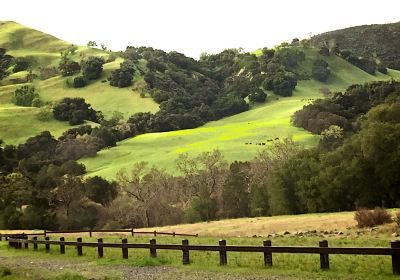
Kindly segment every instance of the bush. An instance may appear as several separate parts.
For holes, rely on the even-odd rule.
[[[84,77],[82,76],[77,76],[79,77],[75,77],[73,81],[73,87],[76,88],[81,88],[86,86],[86,81]]]
[[[374,210],[362,209],[357,210],[354,217],[357,222],[357,225],[359,228],[377,226],[375,225],[380,225],[392,222],[392,218],[389,212],[385,209],[377,207]]]
[[[16,89],[12,98],[12,103],[16,104],[15,105],[28,107],[32,106],[32,103],[34,100],[39,98],[39,94],[36,91],[34,87],[27,86],[23,86],[20,88]],[[36,102],[35,100],[35,104],[37,104]]]
[[[64,76],[70,76],[75,74],[79,72],[81,69],[80,65],[76,62],[70,59],[66,58],[62,59],[59,65],[59,69],[63,77]]]
[[[36,116],[38,120],[43,121],[49,121],[53,119],[53,114],[51,110],[52,109],[46,108],[42,108],[38,113]]]
[[[33,57],[18,57],[14,59],[14,66],[12,71],[15,73],[26,70],[31,67],[34,63],[34,61],[35,61]]]

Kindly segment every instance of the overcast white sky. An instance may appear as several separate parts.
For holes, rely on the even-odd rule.
[[[226,48],[241,47],[249,51],[262,47],[271,47],[285,41],[290,41],[293,37],[306,38],[310,32],[315,34],[356,25],[393,22],[400,21],[400,0],[324,0],[278,0],[272,1],[264,0],[69,0],[65,1],[53,0],[11,0],[0,3],[0,20],[12,20],[55,36],[75,44],[85,45],[89,40],[106,43],[114,50],[124,50],[127,45],[140,46],[150,46],[168,51],[175,50],[196,58],[203,52],[213,53],[221,51]]]

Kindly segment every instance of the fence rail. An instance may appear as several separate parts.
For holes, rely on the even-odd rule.
[[[24,234],[26,233],[0,234],[0,241],[2,237],[11,237],[16,235],[39,236],[45,236],[52,234],[59,234],[80,233],[88,233],[91,238],[93,233],[130,233],[132,237],[136,234],[147,234],[157,236],[157,235],[174,236],[197,237],[198,237],[198,234],[193,234],[181,233],[171,232],[149,231],[136,231],[136,230],[132,228],[130,229],[105,230],[101,229],[93,230],[81,230],[59,231],[54,231],[44,230],[43,232]]]
[[[77,238],[77,241],[65,241],[64,237],[60,237],[60,241],[56,240],[51,240],[47,236],[44,240],[40,240],[35,236],[32,240],[11,238],[8,239],[9,245],[18,249],[22,248],[22,243],[26,249],[29,244],[33,244],[34,250],[38,250],[38,244],[45,245],[46,252],[50,252],[50,245],[58,245],[60,248],[60,253],[65,255],[65,246],[72,246],[76,247],[78,257],[83,255],[83,247],[94,247],[98,248],[98,257],[102,258],[104,254],[103,248],[120,248],[122,251],[122,258],[128,259],[128,249],[149,249],[151,257],[157,257],[157,250],[175,250],[182,251],[182,262],[186,265],[190,263],[190,251],[208,251],[219,252],[220,265],[226,265],[228,260],[227,252],[245,252],[264,253],[264,266],[272,266],[273,261],[273,253],[308,254],[320,254],[320,265],[321,269],[329,269],[330,265],[329,259],[329,255],[336,254],[369,255],[392,256],[392,266],[393,274],[400,275],[400,241],[393,241],[390,243],[391,247],[328,247],[328,241],[324,240],[319,242],[319,247],[297,246],[272,246],[271,240],[264,240],[262,246],[248,246],[242,245],[238,246],[226,244],[226,240],[220,240],[218,245],[190,245],[187,239],[182,240],[182,244],[157,244],[156,239],[151,239],[149,243],[127,243],[127,239],[122,239],[122,243],[110,243],[104,242],[101,238],[96,242],[83,242],[81,238]]]

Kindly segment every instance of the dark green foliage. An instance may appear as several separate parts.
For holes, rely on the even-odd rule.
[[[89,178],[85,181],[85,192],[87,197],[93,201],[99,203],[103,205],[108,205],[111,201],[115,199],[117,195],[117,185],[115,181],[110,182],[100,177],[97,176]]]
[[[359,58],[354,56],[350,56],[347,60],[354,65],[368,73],[372,75],[374,75],[375,74],[376,66],[374,61],[363,58]]]
[[[377,68],[377,71],[381,72],[379,73],[387,74],[388,72],[387,68],[382,64],[379,64]]]
[[[32,67],[35,62],[35,59],[32,57],[17,57],[13,59],[14,68],[13,66],[13,73],[15,73],[26,70],[31,67]]]
[[[104,127],[96,127],[92,129],[91,136],[93,136],[98,138],[103,141],[104,145],[104,147],[115,147],[116,145],[117,138],[115,134],[109,129]]]
[[[356,121],[359,116],[365,113],[374,106],[382,103],[386,100],[397,96],[400,89],[400,83],[394,82],[378,82],[362,85],[354,85],[348,88],[344,94],[340,93],[336,93],[332,99],[317,100],[312,104],[304,106],[302,110],[296,112],[292,117],[293,123],[297,126],[302,127],[314,133],[320,133],[332,125],[336,125],[347,131],[355,130],[357,128]]]
[[[33,106],[32,102],[36,99],[39,99],[39,94],[38,94],[33,86],[22,86],[22,87],[15,90],[12,99],[12,101],[15,105],[28,107]],[[34,105],[38,105],[37,100],[34,104]]]
[[[255,103],[261,103],[265,102],[267,95],[262,89],[257,89],[256,92],[249,94],[249,101]]]
[[[73,87],[76,88],[81,88],[86,86],[86,81],[84,77],[82,76],[77,76],[79,77],[75,77],[73,81]]]
[[[400,49],[398,43],[398,35],[400,31],[400,22],[395,23],[385,24],[366,25],[348,28],[340,30],[325,33],[312,37],[310,41],[313,46],[318,47],[326,42],[334,42],[341,50],[348,50],[356,57],[363,57],[369,61],[373,61],[377,58],[389,68],[400,70]],[[342,51],[342,56],[344,56]]]
[[[58,104],[54,106],[53,111],[54,118],[58,120],[64,121],[68,121],[72,125],[82,124],[86,120],[97,122],[98,120],[96,113],[96,111],[91,108],[90,104],[87,104],[83,98],[63,98]]]
[[[135,72],[135,66],[132,61],[128,60],[126,60],[120,65],[120,69],[115,69],[117,70],[112,71],[110,77],[108,77],[111,86],[119,87],[121,88],[130,86],[132,83],[133,75]]]
[[[227,116],[237,114],[248,110],[249,109],[249,105],[241,98],[237,96],[233,95],[228,95],[220,98],[215,101],[213,105],[213,109],[214,113],[217,118],[221,118]]]
[[[103,70],[103,64],[105,63],[104,58],[91,56],[81,62],[81,67],[83,76],[88,80],[94,80],[99,79],[101,75]]]
[[[81,68],[81,66],[76,62],[71,59],[67,58],[63,58],[60,62],[59,67],[58,67],[63,77],[64,76],[70,76],[80,72]]]
[[[13,58],[12,56],[6,54],[6,49],[2,48],[0,48],[0,80],[1,80],[9,74],[7,71],[8,67],[11,65]]]
[[[315,79],[322,82],[326,82],[329,77],[330,73],[330,71],[329,66],[327,62],[321,59],[318,59],[314,61],[312,70],[312,74]]]

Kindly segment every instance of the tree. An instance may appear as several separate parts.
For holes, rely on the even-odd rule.
[[[314,61],[312,70],[312,74],[315,79],[322,82],[326,82],[329,77],[330,73],[330,71],[329,66],[327,62],[321,59],[318,59]]]
[[[110,182],[98,176],[96,176],[86,179],[84,187],[86,196],[90,199],[95,202],[100,203],[105,206],[110,204],[117,196],[117,185],[115,181]]]
[[[67,121],[72,125],[83,124],[84,120],[88,120],[96,122],[98,121],[97,115],[95,110],[91,108],[91,105],[85,102],[84,98],[63,98],[58,104],[54,106],[53,111],[54,118],[58,120]]]
[[[64,76],[70,76],[80,72],[81,68],[81,66],[76,62],[69,58],[65,57],[66,58],[62,58],[59,64],[59,67],[58,67],[63,77]]]
[[[265,102],[267,95],[262,89],[257,89],[256,92],[251,93],[248,97],[249,97],[249,101],[255,103],[261,103]]]
[[[88,41],[87,46],[90,47],[96,47],[97,45],[98,44],[94,41]]]
[[[86,81],[84,77],[82,76],[77,76],[79,77],[75,77],[73,81],[73,87],[76,88],[81,88],[86,86]]]
[[[22,86],[14,91],[13,98],[12,96],[12,101],[15,105],[28,107],[32,106],[32,102],[36,99],[39,99],[39,94],[36,92],[35,87],[27,86]],[[36,100],[35,105],[37,105],[38,104]]]
[[[26,70],[31,67],[32,67],[35,62],[35,60],[34,58],[30,56],[27,57],[17,57],[13,59],[14,66],[13,69],[13,73],[15,73]]]
[[[105,63],[104,58],[91,56],[81,62],[81,66],[83,75],[87,80],[94,80],[98,79],[101,75],[103,70],[103,64]]]

